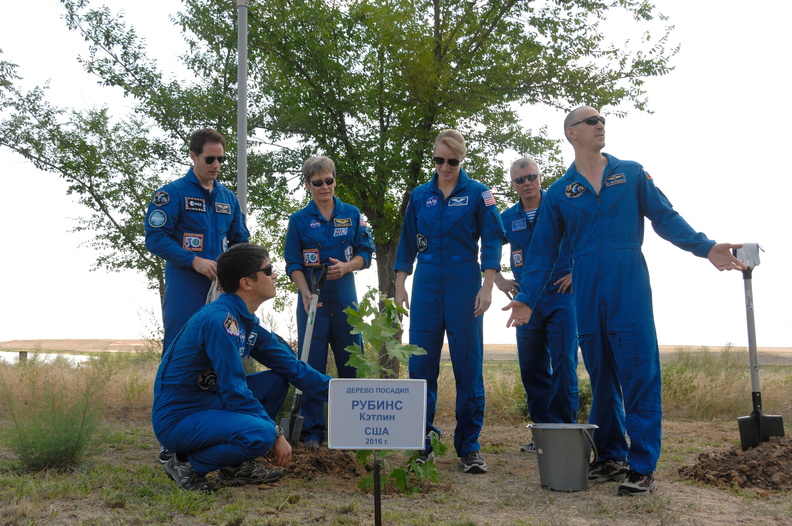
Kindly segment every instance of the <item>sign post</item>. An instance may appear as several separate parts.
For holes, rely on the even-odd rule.
[[[426,422],[426,380],[375,379],[330,379],[328,417],[328,449],[374,450],[374,466],[375,526],[381,525],[379,450],[420,450],[425,448]]]

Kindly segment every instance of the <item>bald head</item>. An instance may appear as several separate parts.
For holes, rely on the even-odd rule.
[[[581,115],[588,112],[588,110],[592,110],[598,114],[599,114],[598,110],[590,106],[580,106],[580,107],[573,109],[566,117],[564,121],[564,133],[567,140],[571,140],[570,139],[567,133],[568,128],[573,124],[581,120]]]

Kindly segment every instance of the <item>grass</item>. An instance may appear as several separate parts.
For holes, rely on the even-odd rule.
[[[243,487],[206,496],[180,490],[162,474],[162,467],[154,460],[156,445],[149,423],[152,384],[158,361],[154,353],[112,354],[78,368],[62,362],[46,365],[30,360],[27,365],[0,365],[3,398],[0,402],[0,432],[5,433],[15,425],[7,408],[31,407],[45,383],[52,399],[67,399],[91,385],[90,392],[100,397],[91,399],[101,421],[87,455],[66,470],[24,470],[10,448],[0,448],[0,506],[5,524],[71,523],[90,524],[306,524],[355,524],[371,522],[371,496],[358,493],[344,494],[327,478],[285,480],[270,488]],[[504,472],[487,480],[498,492],[491,503],[493,518],[502,513],[512,518],[492,524],[567,524],[569,510],[584,504],[576,518],[593,517],[597,523],[616,523],[625,518],[641,524],[673,524],[685,519],[686,508],[677,507],[662,492],[647,499],[615,499],[597,489],[577,495],[519,489],[534,483],[524,472],[524,464],[504,465],[507,449],[501,444],[487,445],[493,466],[499,464]],[[663,366],[665,418],[672,421],[729,421],[750,411],[750,381],[745,351],[733,349],[718,353],[682,348]],[[385,524],[474,524],[464,519],[469,504],[449,468],[443,468],[437,490],[416,496],[388,495],[382,507]],[[524,396],[516,362],[486,362],[487,425],[523,426],[527,417]],[[762,388],[766,411],[781,414],[789,427],[792,417],[789,394],[792,383],[792,366],[762,367]],[[660,468],[670,470],[693,459],[706,447],[731,447],[727,441],[681,438],[666,435]],[[455,396],[450,363],[444,361],[439,382],[438,419],[453,420]],[[769,517],[788,516],[792,511],[789,501],[779,504],[761,501],[747,494],[730,497],[747,499]],[[580,374],[582,399],[589,382],[581,365]],[[101,388],[88,381],[100,377]]]

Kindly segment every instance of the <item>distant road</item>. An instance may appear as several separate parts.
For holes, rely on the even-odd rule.
[[[61,340],[16,340],[0,342],[0,350],[54,351],[83,353],[88,352],[125,352],[146,351],[152,343],[146,340],[78,339],[65,339]],[[760,354],[760,364],[767,365],[792,365],[792,347],[762,347],[758,350]],[[484,360],[517,360],[515,344],[485,344]],[[661,353],[661,360],[665,361],[681,350],[685,352],[720,352],[723,348],[719,346],[694,346],[669,345],[660,347]],[[734,348],[735,352],[747,352],[747,348]],[[448,358],[447,346],[444,346],[443,357]]]

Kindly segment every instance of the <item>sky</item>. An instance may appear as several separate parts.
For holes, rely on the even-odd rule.
[[[671,41],[681,43],[680,53],[672,59],[673,72],[646,82],[651,114],[631,109],[625,118],[608,117],[605,152],[642,163],[674,206],[692,226],[718,242],[758,242],[765,249],[752,280],[757,344],[761,347],[792,347],[792,318],[788,304],[792,287],[784,264],[792,261],[792,248],[784,210],[789,201],[783,177],[787,167],[777,167],[790,140],[786,64],[792,51],[786,24],[792,14],[792,3],[782,0],[761,0],[750,5],[732,0],[656,0],[657,7],[675,27]],[[5,203],[0,209],[2,251],[0,272],[6,282],[0,308],[0,342],[19,339],[137,339],[153,335],[159,316],[159,299],[139,274],[90,271],[97,256],[86,243],[89,233],[73,234],[74,219],[87,213],[65,193],[66,184],[55,175],[38,171],[20,156],[0,148]],[[650,271],[659,344],[681,346],[748,346],[743,275],[738,272],[718,272],[708,263],[658,238],[647,221],[644,252]],[[49,99],[56,104],[81,110],[105,103],[126,113],[132,103],[117,90],[98,87],[96,79],[83,73],[76,57],[87,54],[85,42],[66,29],[58,0],[45,0],[36,4],[35,18],[26,2],[14,2],[4,6],[4,28],[0,35],[1,59],[17,63],[26,87],[50,83]],[[167,17],[181,8],[179,0],[104,0],[114,13],[122,8],[140,36],[148,40],[149,50],[166,70],[179,70],[174,51],[183,49],[181,38]],[[493,305],[485,315],[485,344],[514,343],[514,330],[505,327],[508,316],[500,310],[508,299],[495,288]],[[524,125],[535,130],[546,124],[551,138],[563,139],[563,112],[536,107],[524,110]],[[377,280],[371,270],[357,276],[359,295]],[[617,40],[630,25],[626,19],[607,27]],[[565,165],[574,160],[570,145],[562,143]],[[275,328],[285,332],[286,314]],[[514,203],[500,202],[501,210]]]

